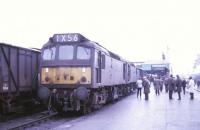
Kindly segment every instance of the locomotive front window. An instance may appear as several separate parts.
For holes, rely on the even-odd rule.
[[[79,46],[77,48],[77,59],[83,60],[87,60],[90,59],[91,55],[91,50],[88,48],[83,47]]]
[[[73,59],[74,47],[71,45],[62,45],[64,46],[60,46],[59,49],[59,60],[69,60]]]
[[[54,47],[50,48],[48,48],[43,51],[43,59],[46,60],[54,60],[55,58],[55,56],[56,52],[55,54],[56,48]]]

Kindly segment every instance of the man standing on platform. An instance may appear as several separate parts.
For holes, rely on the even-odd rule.
[[[181,93],[182,85],[182,81],[179,76],[180,75],[177,75],[176,84],[176,90],[178,94],[178,100],[181,100]]]
[[[173,75],[170,75],[170,78],[168,80],[168,84],[169,98],[170,100],[174,98],[172,97],[175,85],[175,81],[174,80]]]
[[[185,96],[185,91],[186,85],[187,83],[185,79],[184,78],[182,82],[183,92]]]
[[[142,84],[144,88],[145,100],[148,100],[148,95],[150,92],[150,83],[146,77],[144,77],[143,80]]]
[[[156,95],[160,95],[160,86],[161,88],[160,80],[157,78],[155,78],[153,83],[154,85],[155,93]]]
[[[166,76],[164,80],[165,92],[168,93],[168,78]]]
[[[141,97],[141,93],[142,85],[142,81],[140,77],[137,81],[137,99],[139,95],[140,99]]]
[[[190,99],[193,100],[194,98],[195,84],[194,79],[193,81],[192,77],[189,77],[188,90],[190,94]]]

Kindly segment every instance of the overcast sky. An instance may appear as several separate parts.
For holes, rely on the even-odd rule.
[[[0,0],[0,42],[10,43],[17,46],[41,48],[43,44],[47,42],[49,37],[56,33],[60,33],[77,32],[82,34],[88,38],[99,43],[108,49],[130,61],[161,60],[162,52],[166,52],[168,47],[168,56],[170,57],[170,61],[173,65],[173,69],[175,73],[188,73],[192,68],[194,59],[195,59],[198,52],[200,53],[200,0],[97,0],[34,0],[4,0],[6,1]]]

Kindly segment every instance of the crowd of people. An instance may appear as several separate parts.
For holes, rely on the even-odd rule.
[[[156,95],[160,95],[160,94],[165,88],[165,92],[169,94],[169,99],[172,100],[173,98],[173,94],[177,92],[178,100],[181,100],[181,93],[183,92],[184,96],[186,93],[186,88],[190,95],[190,99],[192,100],[194,99],[195,83],[191,76],[190,76],[188,80],[179,78],[181,77],[178,76],[180,75],[176,75],[176,79],[173,75],[170,75],[170,77],[161,78],[159,77],[154,77],[146,78],[148,77],[139,78],[137,81],[137,98],[141,98],[142,92],[142,87],[144,92],[145,98],[145,100],[149,100],[150,86],[154,86],[155,93]]]

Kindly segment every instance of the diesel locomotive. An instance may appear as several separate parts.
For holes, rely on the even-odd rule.
[[[97,109],[107,102],[115,100],[123,96],[130,94],[136,86],[137,75],[137,71],[135,66],[129,62],[123,59],[116,54],[108,50],[96,42],[90,40],[86,38],[82,35],[78,33],[68,33],[64,34],[54,34],[49,40],[42,48],[40,71],[40,85],[38,93],[39,97],[44,101],[48,102],[48,106],[53,109],[59,112],[74,111],[81,111],[84,113],[88,113],[92,109]]]

